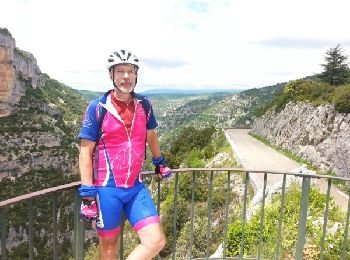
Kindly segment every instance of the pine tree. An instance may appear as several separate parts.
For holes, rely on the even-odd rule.
[[[344,84],[350,82],[350,70],[347,61],[348,57],[342,53],[344,52],[339,44],[334,48],[330,48],[326,53],[325,57],[326,64],[320,64],[324,67],[324,71],[320,75],[321,80],[328,83],[332,85],[339,85]]]

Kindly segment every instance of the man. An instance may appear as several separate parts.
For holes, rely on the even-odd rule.
[[[81,147],[79,159],[79,164],[81,176],[81,186],[79,191],[83,201],[80,214],[84,219],[97,220],[97,232],[99,239],[99,251],[100,259],[115,259],[117,246],[117,241],[121,224],[121,215],[123,211],[139,237],[140,243],[131,253],[127,259],[132,260],[151,259],[158,254],[165,244],[165,237],[161,227],[157,211],[147,189],[142,182],[140,174],[145,155],[146,140],[153,156],[152,160],[158,173],[164,178],[170,177],[171,173],[170,169],[165,166],[165,159],[161,153],[155,129],[158,126],[148,99],[134,93],[134,89],[137,82],[139,60],[128,50],[119,50],[112,53],[108,59],[108,69],[114,88],[108,92],[100,99],[92,101],[87,108],[79,136],[81,140]],[[101,113],[105,108],[105,114]]]

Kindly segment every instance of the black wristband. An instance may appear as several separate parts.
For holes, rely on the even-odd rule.
[[[88,206],[92,206],[91,205],[94,200],[84,199],[82,199],[83,204]]]

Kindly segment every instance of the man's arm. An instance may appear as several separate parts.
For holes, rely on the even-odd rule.
[[[92,157],[95,147],[95,142],[90,141],[86,139],[82,139],[81,142],[81,146],[79,158],[79,164],[81,179],[81,184],[84,185],[93,185],[93,180],[92,176],[93,172],[92,163]]]
[[[152,130],[147,130],[147,142],[151,152],[154,158],[159,158],[161,154],[160,149],[160,148],[156,132],[154,129],[150,129]]]

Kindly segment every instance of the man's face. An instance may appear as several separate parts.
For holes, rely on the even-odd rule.
[[[121,92],[126,93],[131,93],[133,90],[135,86],[137,76],[137,72],[134,65],[130,64],[119,64],[114,67],[114,82],[118,87]],[[111,80],[113,80],[112,74],[113,70],[110,73]]]

